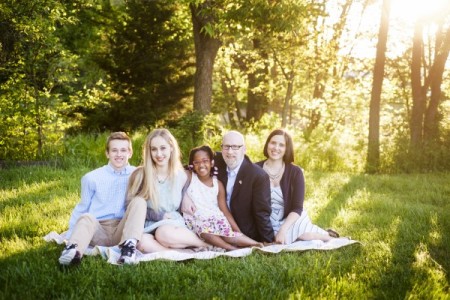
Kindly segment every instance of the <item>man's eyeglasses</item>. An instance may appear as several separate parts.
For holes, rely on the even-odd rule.
[[[224,150],[230,150],[230,148],[233,150],[238,150],[242,147],[244,146],[242,145],[223,145],[222,143],[221,148]]]
[[[200,160],[197,161],[193,161],[193,165],[196,166],[198,166],[202,164],[202,163],[205,164],[209,163],[210,161],[210,159],[205,159],[207,158]]]

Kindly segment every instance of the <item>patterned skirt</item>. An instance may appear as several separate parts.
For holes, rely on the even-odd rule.
[[[193,215],[189,215],[185,214],[183,216],[187,227],[195,233],[200,236],[202,233],[206,233],[220,236],[229,237],[235,237],[240,236],[243,234],[233,231],[230,224],[226,218],[224,214],[204,215],[198,211]]]

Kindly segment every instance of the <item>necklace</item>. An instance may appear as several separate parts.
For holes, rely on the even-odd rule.
[[[268,167],[267,163],[264,163],[263,168],[265,170],[269,177],[272,182],[276,181],[280,179],[284,171],[284,168],[285,166],[283,161],[282,165],[279,170],[273,173],[271,172],[272,170]]]
[[[164,179],[160,179],[159,175],[157,173],[157,180],[159,184],[164,184],[168,178],[169,176],[169,174],[166,175]]]

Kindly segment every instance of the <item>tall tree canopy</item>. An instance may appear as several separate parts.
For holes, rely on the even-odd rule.
[[[450,91],[448,60],[449,52],[450,4],[435,0],[430,0],[424,9],[416,9],[416,27],[409,27],[413,15],[408,12],[423,2],[419,1],[392,0],[392,17],[388,27],[391,38],[386,41],[384,72],[375,52],[377,42],[383,43],[377,31],[382,1],[350,0],[301,0],[271,1],[255,0],[109,1],[76,0],[72,1],[38,0],[31,2],[5,1],[0,6],[0,110],[3,121],[0,125],[0,159],[35,159],[60,150],[56,147],[67,133],[83,131],[125,130],[130,131],[159,124],[186,124],[195,131],[205,114],[212,112],[221,117],[224,126],[253,130],[254,126],[295,128],[303,142],[319,145],[324,153],[335,153],[336,149],[349,149],[362,154],[374,140],[375,157],[381,167],[403,164],[405,170],[415,165],[441,167],[440,162],[450,147],[450,130],[448,98]],[[432,151],[416,164],[413,151]],[[370,115],[376,117],[370,130],[375,128],[368,140],[367,123]],[[379,114],[371,114],[376,110],[370,107],[370,89]],[[200,119],[193,115],[180,118],[192,110],[201,114]],[[425,8],[431,14],[423,19]]]

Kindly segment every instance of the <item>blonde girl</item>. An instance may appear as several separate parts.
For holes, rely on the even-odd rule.
[[[143,164],[134,171],[130,177],[126,200],[131,201],[135,198],[141,198],[146,200],[147,204],[147,211],[144,231],[145,233],[137,246],[140,251],[145,252],[153,252],[166,250],[170,248],[205,247],[208,245],[201,240],[191,231],[186,227],[183,217],[179,214],[179,209],[182,198],[183,188],[185,185],[188,177],[186,171],[182,168],[180,150],[176,140],[169,130],[163,128],[153,130],[146,138],[143,147]]]

